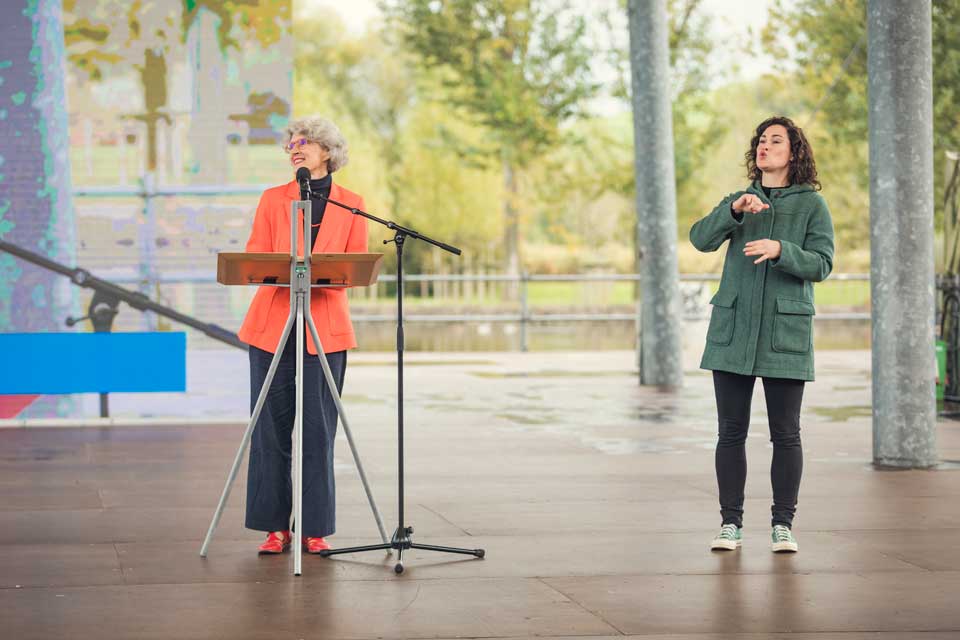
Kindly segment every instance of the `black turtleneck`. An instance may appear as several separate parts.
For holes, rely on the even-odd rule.
[[[768,199],[772,198],[771,197],[773,192],[778,191],[787,187],[770,187],[761,185],[762,190]]]
[[[316,241],[325,210],[326,202],[323,198],[329,197],[332,183],[332,177],[330,173],[319,179],[311,179],[310,182],[312,206],[311,251]]]

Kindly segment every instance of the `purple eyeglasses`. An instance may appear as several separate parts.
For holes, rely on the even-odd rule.
[[[295,150],[297,150],[301,148],[305,145],[311,142],[307,139],[303,137],[295,140],[291,140],[287,145],[286,143],[283,148],[286,153],[291,154]]]

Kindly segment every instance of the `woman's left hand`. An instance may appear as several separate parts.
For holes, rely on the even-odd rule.
[[[759,264],[768,259],[775,259],[779,257],[781,253],[781,245],[779,241],[766,239],[747,242],[744,247],[744,254],[747,256],[759,256],[754,262],[754,264]]]

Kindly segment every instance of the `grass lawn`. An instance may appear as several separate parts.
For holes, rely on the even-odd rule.
[[[529,307],[630,305],[634,303],[635,284],[631,282],[531,282],[527,284],[527,299]],[[870,297],[870,286],[868,281],[828,281],[815,284],[815,299],[818,307],[841,307],[847,309],[868,309]],[[415,287],[409,287],[405,301],[415,305],[434,306],[493,303],[501,299],[491,284],[486,298],[459,296],[420,298],[415,295],[419,290]],[[716,291],[719,282],[709,281],[707,285],[712,293]]]

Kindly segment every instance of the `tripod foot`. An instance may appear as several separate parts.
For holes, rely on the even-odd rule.
[[[395,573],[399,575],[403,573],[404,569],[404,567],[402,563],[398,562],[395,566],[394,569]]]
[[[485,550],[483,549],[476,549],[475,551],[474,549],[474,554],[476,557],[481,559],[485,557]]]

